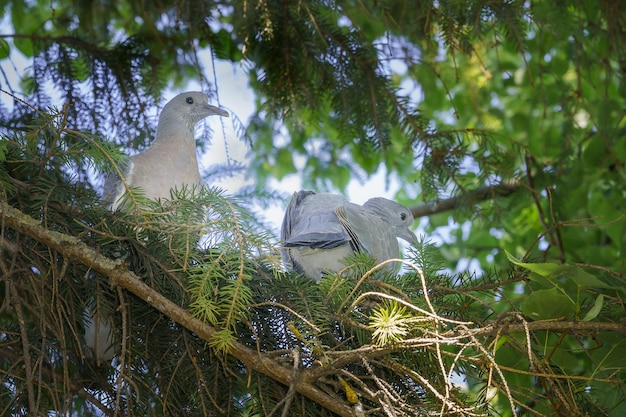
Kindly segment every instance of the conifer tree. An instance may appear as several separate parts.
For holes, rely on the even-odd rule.
[[[626,11],[620,2],[607,0],[566,3],[546,1],[284,1],[91,2],[65,0],[58,2],[7,1],[1,13],[12,28],[0,36],[1,93],[0,124],[0,415],[232,416],[595,415],[626,415],[624,322],[626,222],[625,120]],[[211,186],[181,190],[166,201],[152,202],[134,194],[129,209],[113,212],[104,208],[94,176],[112,171],[124,153],[146,146],[154,130],[149,114],[167,89],[198,79],[206,90],[217,91],[222,87],[199,52],[207,50],[216,59],[243,66],[256,98],[254,117],[241,123],[241,138],[253,142],[250,172],[256,180],[254,191],[227,192]],[[381,169],[400,186],[396,199],[410,206],[427,237],[406,251],[397,275],[377,265],[364,253],[350,258],[342,274],[324,276],[319,284],[285,271],[279,261],[277,232],[266,227],[249,202],[276,198],[267,180],[297,173],[307,189],[344,191],[349,181],[367,178]],[[113,363],[96,366],[84,342],[84,309],[91,301],[112,317],[119,342]],[[7,75],[25,58],[28,63],[18,82]]]

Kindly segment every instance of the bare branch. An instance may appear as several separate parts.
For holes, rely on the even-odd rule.
[[[468,201],[475,203],[498,197],[508,196],[523,186],[522,182],[518,180],[511,180],[492,186],[482,187],[455,197],[443,200],[412,206],[410,208],[414,218],[424,217],[448,211],[460,206],[462,202]]]

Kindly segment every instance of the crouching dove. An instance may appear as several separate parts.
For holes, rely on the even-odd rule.
[[[311,191],[301,191],[294,193],[284,215],[281,232],[281,239],[283,243],[282,256],[285,262],[297,271],[314,280],[320,281],[323,271],[337,272],[345,267],[345,257],[355,253],[366,252],[379,263],[399,256],[398,236],[412,244],[416,239],[415,234],[408,229],[414,220],[410,210],[397,202],[383,198],[373,198],[360,205],[351,203],[339,195],[322,193],[318,194]],[[397,265],[390,265],[389,270],[396,270]]]
[[[176,96],[164,106],[159,116],[155,139],[149,148],[138,154],[131,157],[120,167],[124,176],[124,181],[114,172],[107,175],[104,186],[103,199],[113,211],[121,205],[127,187],[138,187],[148,199],[170,198],[172,189],[180,189],[184,186],[200,185],[200,176],[197,159],[194,130],[197,123],[208,116],[215,115],[229,117],[229,112],[208,104],[208,96],[201,92],[186,92]],[[85,339],[87,346],[91,349],[98,364],[112,359],[115,353],[113,336],[110,319],[94,314],[92,306],[85,310]]]

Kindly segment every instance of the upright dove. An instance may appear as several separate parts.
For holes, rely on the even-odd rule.
[[[200,175],[197,161],[194,130],[197,123],[208,116],[215,115],[229,117],[228,112],[217,107],[208,104],[208,96],[201,92],[187,92],[178,95],[166,104],[160,114],[155,138],[151,146],[144,151],[130,158],[123,167],[125,184],[115,172],[110,173],[105,180],[103,199],[108,202],[113,210],[119,207],[123,195],[128,187],[137,187],[141,189],[145,196],[150,199],[168,198],[172,189],[200,184]]]
[[[228,117],[229,112],[208,104],[208,96],[201,92],[185,92],[174,97],[163,108],[159,116],[155,139],[149,148],[138,154],[131,157],[120,166],[123,176],[123,180],[114,172],[108,174],[105,180],[103,199],[113,211],[122,207],[123,197],[128,187],[138,187],[144,196],[150,199],[170,198],[172,189],[180,189],[184,186],[199,185],[201,179],[197,160],[194,129],[197,123],[207,117],[213,115]],[[94,307],[88,307],[85,312],[85,340],[98,364],[112,359],[115,354],[113,334],[110,319],[94,313]]]
[[[300,191],[294,193],[285,213],[281,230],[282,256],[287,265],[304,275],[316,281],[320,280],[324,271],[337,272],[345,267],[345,258],[355,253],[368,253],[379,263],[399,256],[399,247],[397,238],[401,238],[412,244],[417,238],[409,229],[414,220],[410,210],[397,202],[379,197],[370,199],[361,206],[348,201],[340,195],[323,193],[318,194],[312,191]],[[398,267],[391,264],[387,270],[394,270]]]

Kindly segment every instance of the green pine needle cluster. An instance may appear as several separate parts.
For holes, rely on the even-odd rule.
[[[401,340],[407,335],[410,316],[406,314],[406,308],[400,306],[396,303],[391,303],[386,306],[380,306],[374,310],[370,319],[370,327],[374,330],[372,336],[375,343],[381,346]]]

